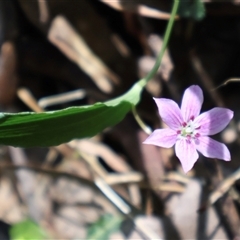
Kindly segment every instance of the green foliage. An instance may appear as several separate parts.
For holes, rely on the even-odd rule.
[[[205,16],[205,9],[204,2],[201,0],[180,0],[180,2],[178,12],[179,15],[186,18],[191,18],[195,20],[202,20]]]
[[[0,144],[9,145],[17,147],[33,147],[35,146],[46,147],[58,145],[69,141],[76,138],[92,137],[103,130],[107,127],[112,126],[120,122],[131,109],[134,106],[139,102],[141,93],[146,84],[154,75],[157,71],[161,63],[170,35],[173,25],[176,13],[178,8],[179,0],[174,0],[174,3],[170,19],[167,26],[162,48],[154,66],[147,76],[139,81],[125,94],[115,99],[102,103],[97,103],[93,105],[78,107],[73,107],[61,110],[42,113],[25,112],[21,113],[0,113]]]
[[[79,138],[92,137],[107,127],[114,125],[121,121],[127,113],[131,109],[132,105],[136,105],[140,99],[140,95],[143,87],[143,81],[139,81],[125,94],[113,100],[103,103],[97,103],[93,105],[78,107],[73,107],[61,110],[42,113],[37,113],[29,112],[12,114],[8,113],[1,114],[0,119],[0,144],[22,147],[28,147],[39,146],[44,147],[58,145],[69,141],[75,138]]]
[[[13,225],[10,229],[10,238],[13,240],[35,240],[43,240],[47,238],[47,237],[43,230],[36,224],[32,221],[30,220],[27,220],[23,221]]]
[[[122,219],[119,217],[108,214],[106,214],[104,215],[88,229],[87,240],[105,240],[109,239],[109,236],[120,228],[120,226]]]

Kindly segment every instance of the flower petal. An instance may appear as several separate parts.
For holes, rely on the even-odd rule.
[[[157,105],[159,113],[162,119],[171,129],[175,130],[179,130],[180,127],[184,121],[183,120],[181,112],[178,105],[173,100],[162,98],[154,98],[155,101]]]
[[[202,106],[203,100],[203,93],[200,87],[196,85],[193,85],[191,86],[185,90],[182,101],[181,108],[182,115],[186,123],[187,122],[191,119],[192,116],[195,119],[199,114]]]
[[[166,148],[170,148],[171,147],[175,144],[177,136],[177,133],[171,129],[157,129],[159,130],[155,130],[143,143],[147,144],[151,144],[162,147]]]
[[[180,139],[180,140],[176,142],[175,149],[176,154],[180,161],[182,165],[184,172],[186,173],[190,170],[191,170],[193,166],[197,160],[199,156],[196,150],[196,148],[194,142],[189,142],[188,140],[184,139]]]
[[[233,111],[229,110],[230,109],[216,107],[208,111],[203,113],[196,118],[194,122],[195,127],[196,126],[200,126],[199,133],[199,134],[204,136],[209,135],[213,135],[223,130],[228,124],[232,118],[233,116]]]
[[[221,143],[210,138],[206,136],[202,137],[199,137],[195,143],[197,150],[202,153],[205,157],[221,159],[226,161],[230,161],[231,160],[231,156],[229,151],[225,144]]]

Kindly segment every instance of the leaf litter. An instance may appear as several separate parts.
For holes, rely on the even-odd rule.
[[[1,146],[0,154],[1,183],[0,187],[1,207],[0,215],[2,220],[12,225],[31,217],[48,234],[49,238],[86,239],[89,231],[93,229],[95,234],[102,237],[102,229],[110,229],[108,235],[109,239],[135,239],[176,239],[197,238],[201,239],[232,238],[239,236],[239,191],[239,145],[238,137],[229,144],[233,156],[230,164],[218,163],[201,158],[197,165],[188,175],[184,175],[173,152],[156,147],[148,148],[141,144],[146,135],[139,127],[130,113],[124,120],[98,134],[92,139],[76,140],[58,147],[22,149]],[[154,47],[161,43],[161,37],[167,20],[154,20],[143,16],[170,12],[170,7],[163,1],[137,1],[133,3],[134,11],[129,11],[122,1],[118,1],[121,12],[116,11],[114,7],[95,1],[80,1],[71,6],[66,2],[46,1],[30,7],[27,2],[18,1],[28,22],[37,32],[20,33],[26,38],[18,43],[16,50],[21,58],[16,78],[16,65],[1,69],[0,85],[7,86],[9,79],[15,79],[20,87],[25,86],[33,97],[25,101],[26,107],[12,95],[15,86],[2,88],[7,94],[1,95],[0,102],[4,112],[41,111],[38,101],[42,98],[83,88],[85,96],[70,103],[62,101],[57,105],[47,107],[47,110],[60,109],[74,105],[85,105],[111,99],[127,91],[146,69],[146,64],[150,65],[155,56]],[[215,106],[226,106],[238,113],[239,92],[237,81],[228,81],[223,87],[215,89],[224,81],[238,75],[236,69],[228,64],[236,53],[233,39],[227,39],[229,29],[221,22],[206,18],[201,22],[179,19],[169,47],[169,53],[158,74],[143,93],[142,99],[136,109],[137,113],[153,130],[163,125],[157,114],[151,96],[167,97],[177,101],[187,87],[193,84],[199,84],[203,89],[206,100],[204,111]],[[45,40],[53,23],[54,17],[64,15],[69,26],[75,29],[74,34],[78,34],[85,42],[80,48],[82,53],[90,52],[91,57],[85,55],[78,66],[68,60],[69,56],[65,51],[56,49]],[[216,14],[216,10],[212,10],[215,4],[219,4],[219,17],[224,16],[224,6],[231,10],[228,14],[240,11],[235,4],[234,9],[227,3],[210,3],[205,4],[208,9],[207,14]],[[118,34],[129,51],[127,55],[122,54],[111,40],[113,32]],[[14,62],[17,56],[1,51],[1,60],[15,58]],[[45,50],[42,58],[40,54],[31,54],[30,48],[34,53],[41,46]],[[154,46],[151,43],[148,32],[154,33]],[[237,132],[237,124],[233,123],[230,127]],[[136,12],[136,6],[147,6]],[[96,184],[99,178],[103,181],[101,186]],[[117,76],[118,81],[114,81],[110,76]],[[87,63],[94,67],[93,73]],[[222,47],[223,52],[219,53],[218,47]],[[71,46],[74,39],[68,39]],[[233,27],[237,18],[231,22]],[[29,103],[34,102],[36,109]],[[101,26],[96,28],[96,21]],[[214,32],[210,26],[215,26]],[[32,13],[39,10],[39,14]],[[37,38],[39,30],[41,36]],[[23,97],[18,94],[22,102]],[[117,103],[110,100],[110,104]]]

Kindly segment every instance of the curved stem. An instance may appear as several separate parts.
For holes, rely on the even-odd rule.
[[[151,80],[156,73],[158,69],[161,64],[163,56],[167,46],[170,36],[173,26],[179,3],[179,0],[174,0],[174,3],[171,14],[164,37],[163,44],[160,52],[154,65],[152,69],[147,75],[147,76],[140,80],[139,79],[139,84],[143,87],[146,85],[149,80]],[[145,124],[137,113],[135,106],[132,107],[132,112],[134,116],[135,119],[139,125],[147,134],[151,134],[151,129]]]
[[[139,126],[141,127],[144,132],[148,134],[148,135],[152,133],[152,132],[151,128],[146,125],[143,121],[138,114],[136,110],[136,107],[134,106],[132,106],[132,112],[135,119]]]
[[[156,73],[158,69],[161,64],[163,56],[167,46],[170,36],[173,26],[175,17],[176,15],[179,3],[179,0],[174,0],[174,4],[172,9],[171,16],[168,23],[167,28],[165,33],[162,47],[160,52],[154,65],[152,69],[147,75],[147,76],[142,79],[141,80],[142,86],[145,86],[149,80],[151,80]]]

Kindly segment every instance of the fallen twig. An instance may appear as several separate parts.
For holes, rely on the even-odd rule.
[[[170,19],[171,14],[146,6],[141,4],[137,4],[132,2],[129,3],[125,1],[122,5],[120,0],[113,1],[105,0],[100,0],[100,1],[116,10],[121,11],[126,11],[133,12],[145,17],[157,18],[158,19],[166,20]],[[176,16],[176,19],[178,19],[178,16]]]

